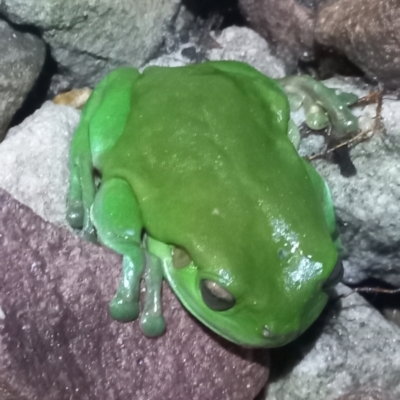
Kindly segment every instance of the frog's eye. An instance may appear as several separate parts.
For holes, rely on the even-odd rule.
[[[200,287],[201,293],[203,300],[207,306],[216,311],[223,311],[227,310],[231,308],[235,305],[235,300],[233,296],[225,289],[216,283],[212,281],[203,279],[200,283]]]
[[[328,278],[323,284],[322,288],[325,290],[331,289],[335,286],[342,280],[344,271],[342,261],[339,259],[336,264],[331,274]]]
[[[172,262],[174,267],[179,269],[180,268],[184,268],[188,266],[192,261],[192,260],[188,253],[183,248],[175,246],[172,251]]]

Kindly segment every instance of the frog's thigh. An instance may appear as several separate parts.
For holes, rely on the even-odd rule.
[[[123,275],[116,294],[110,305],[110,311],[113,318],[122,321],[130,321],[137,318],[139,314],[139,298],[140,282],[144,269],[144,255],[140,245],[141,241],[142,221],[137,201],[129,184],[124,179],[110,179],[102,184],[96,196],[91,210],[92,218],[99,237],[104,244],[123,256]]]

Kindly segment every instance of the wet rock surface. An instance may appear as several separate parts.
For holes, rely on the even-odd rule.
[[[113,321],[108,314],[108,304],[118,283],[121,258],[107,249],[84,242],[66,230],[57,228],[46,222],[1,189],[0,194],[0,255],[2,274],[0,297],[0,378],[9,384],[7,390],[32,400],[69,399],[120,399],[157,400],[164,398],[181,400],[194,399],[253,399],[265,383],[268,373],[264,352],[241,349],[217,338],[189,316],[165,284],[163,292],[164,313],[167,323],[167,333],[159,339],[149,339],[143,336],[137,322],[123,324]]]

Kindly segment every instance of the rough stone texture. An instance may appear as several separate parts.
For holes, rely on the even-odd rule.
[[[245,15],[249,26],[258,32],[272,44],[282,58],[290,65],[296,65],[298,58],[307,59],[313,56],[314,18],[314,9],[304,6],[295,0],[239,0],[239,4]]]
[[[234,60],[246,62],[268,76],[275,78],[282,78],[285,74],[285,66],[283,62],[272,54],[268,43],[259,35],[251,29],[244,27],[230,27],[225,29],[218,35],[214,35],[216,41],[220,47],[216,47],[209,51],[208,56],[210,60]]]
[[[241,349],[214,336],[187,314],[166,285],[163,291],[163,303],[167,326],[167,333],[159,339],[147,339],[141,333],[137,322],[124,324],[112,321],[108,313],[108,302],[118,284],[121,258],[110,251],[82,241],[64,229],[54,227],[14,200],[5,191],[0,191],[0,254],[2,278],[0,296],[0,378],[9,384],[8,388],[31,400],[72,399],[88,400],[97,399],[115,399],[158,400],[162,398],[179,400],[196,399],[252,400],[266,382],[265,352]]]
[[[44,42],[32,34],[26,33],[21,33],[12,28],[4,21],[0,20],[0,125],[0,141],[4,138],[9,124],[15,112],[19,109],[32,87],[42,68],[45,57],[45,47]]]
[[[21,0],[2,0],[0,4],[0,11],[16,24],[33,25],[42,31],[44,40],[50,45],[52,55],[58,63],[64,78],[68,80],[71,85],[81,86],[92,85],[96,83],[108,72],[118,66],[125,65],[142,66],[160,46],[165,32],[165,26],[176,13],[178,6],[178,0],[109,0],[84,1],[78,0],[45,0],[41,1]],[[64,82],[60,84],[65,86],[68,82]]]
[[[391,393],[387,391],[379,389],[375,389],[364,390],[351,393],[349,393],[338,398],[335,400],[397,400],[397,397],[396,397]]]
[[[70,107],[64,106],[57,106],[50,102],[46,102],[42,107],[18,126],[10,130],[6,138],[0,145],[0,187],[12,194],[16,199],[29,206],[44,219],[63,226],[67,225],[65,218],[66,212],[66,195],[69,179],[68,159],[69,147],[73,132],[79,121],[80,112]]]
[[[399,67],[400,53],[400,0],[334,0],[321,7],[316,17],[315,28],[315,37],[316,41],[326,46],[335,48],[344,54],[370,77],[376,79],[389,89],[395,89],[400,87],[400,71]]]
[[[282,349],[277,349],[272,355],[272,364],[274,369],[280,364],[285,366],[278,379],[273,370],[266,400],[332,400],[343,394],[359,391],[365,391],[369,387],[375,387],[392,394],[396,399],[400,397],[400,328],[385,319],[360,296],[356,293],[335,302],[329,306],[320,321],[311,328],[308,334],[301,337],[296,341]],[[351,290],[339,284],[338,293],[349,294]]]
[[[229,27],[218,33],[212,32],[206,45],[201,45],[192,39],[185,43],[180,45],[178,49],[169,54],[162,55],[158,58],[151,60],[146,66],[150,65],[167,66],[182,66],[196,62],[203,62],[207,60],[234,60],[246,62],[265,74],[273,78],[280,78],[285,76],[285,66],[282,60],[273,55],[267,42],[259,35],[249,28],[233,26]]]

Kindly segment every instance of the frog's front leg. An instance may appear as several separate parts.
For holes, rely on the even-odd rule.
[[[159,336],[165,331],[165,323],[161,310],[161,297],[162,269],[159,261],[149,256],[146,264],[145,252],[141,245],[141,237],[143,225],[138,203],[130,186],[124,179],[114,178],[103,182],[95,198],[92,209],[92,219],[100,239],[104,244],[118,253],[123,255],[123,275],[116,294],[110,305],[110,312],[113,318],[120,321],[131,321],[138,317],[140,310],[139,300],[140,290],[140,284],[144,271],[147,289],[145,303],[141,318],[141,328],[147,336]]]
[[[90,208],[93,203],[95,195],[95,185],[93,173],[92,159],[90,151],[89,138],[86,125],[82,124],[75,135],[71,150],[70,165],[70,184],[67,201],[67,219],[72,228],[78,229],[83,228],[83,235],[87,241],[96,242],[96,233],[90,218]]]
[[[358,119],[353,115],[348,106],[353,104],[359,99],[355,94],[343,92],[336,94],[336,90],[328,88],[322,83],[309,76],[300,76],[283,77],[279,81],[288,96],[292,111],[303,106],[306,116],[306,122],[309,128],[316,130],[325,129],[329,124],[333,135],[339,138],[358,131]]]

